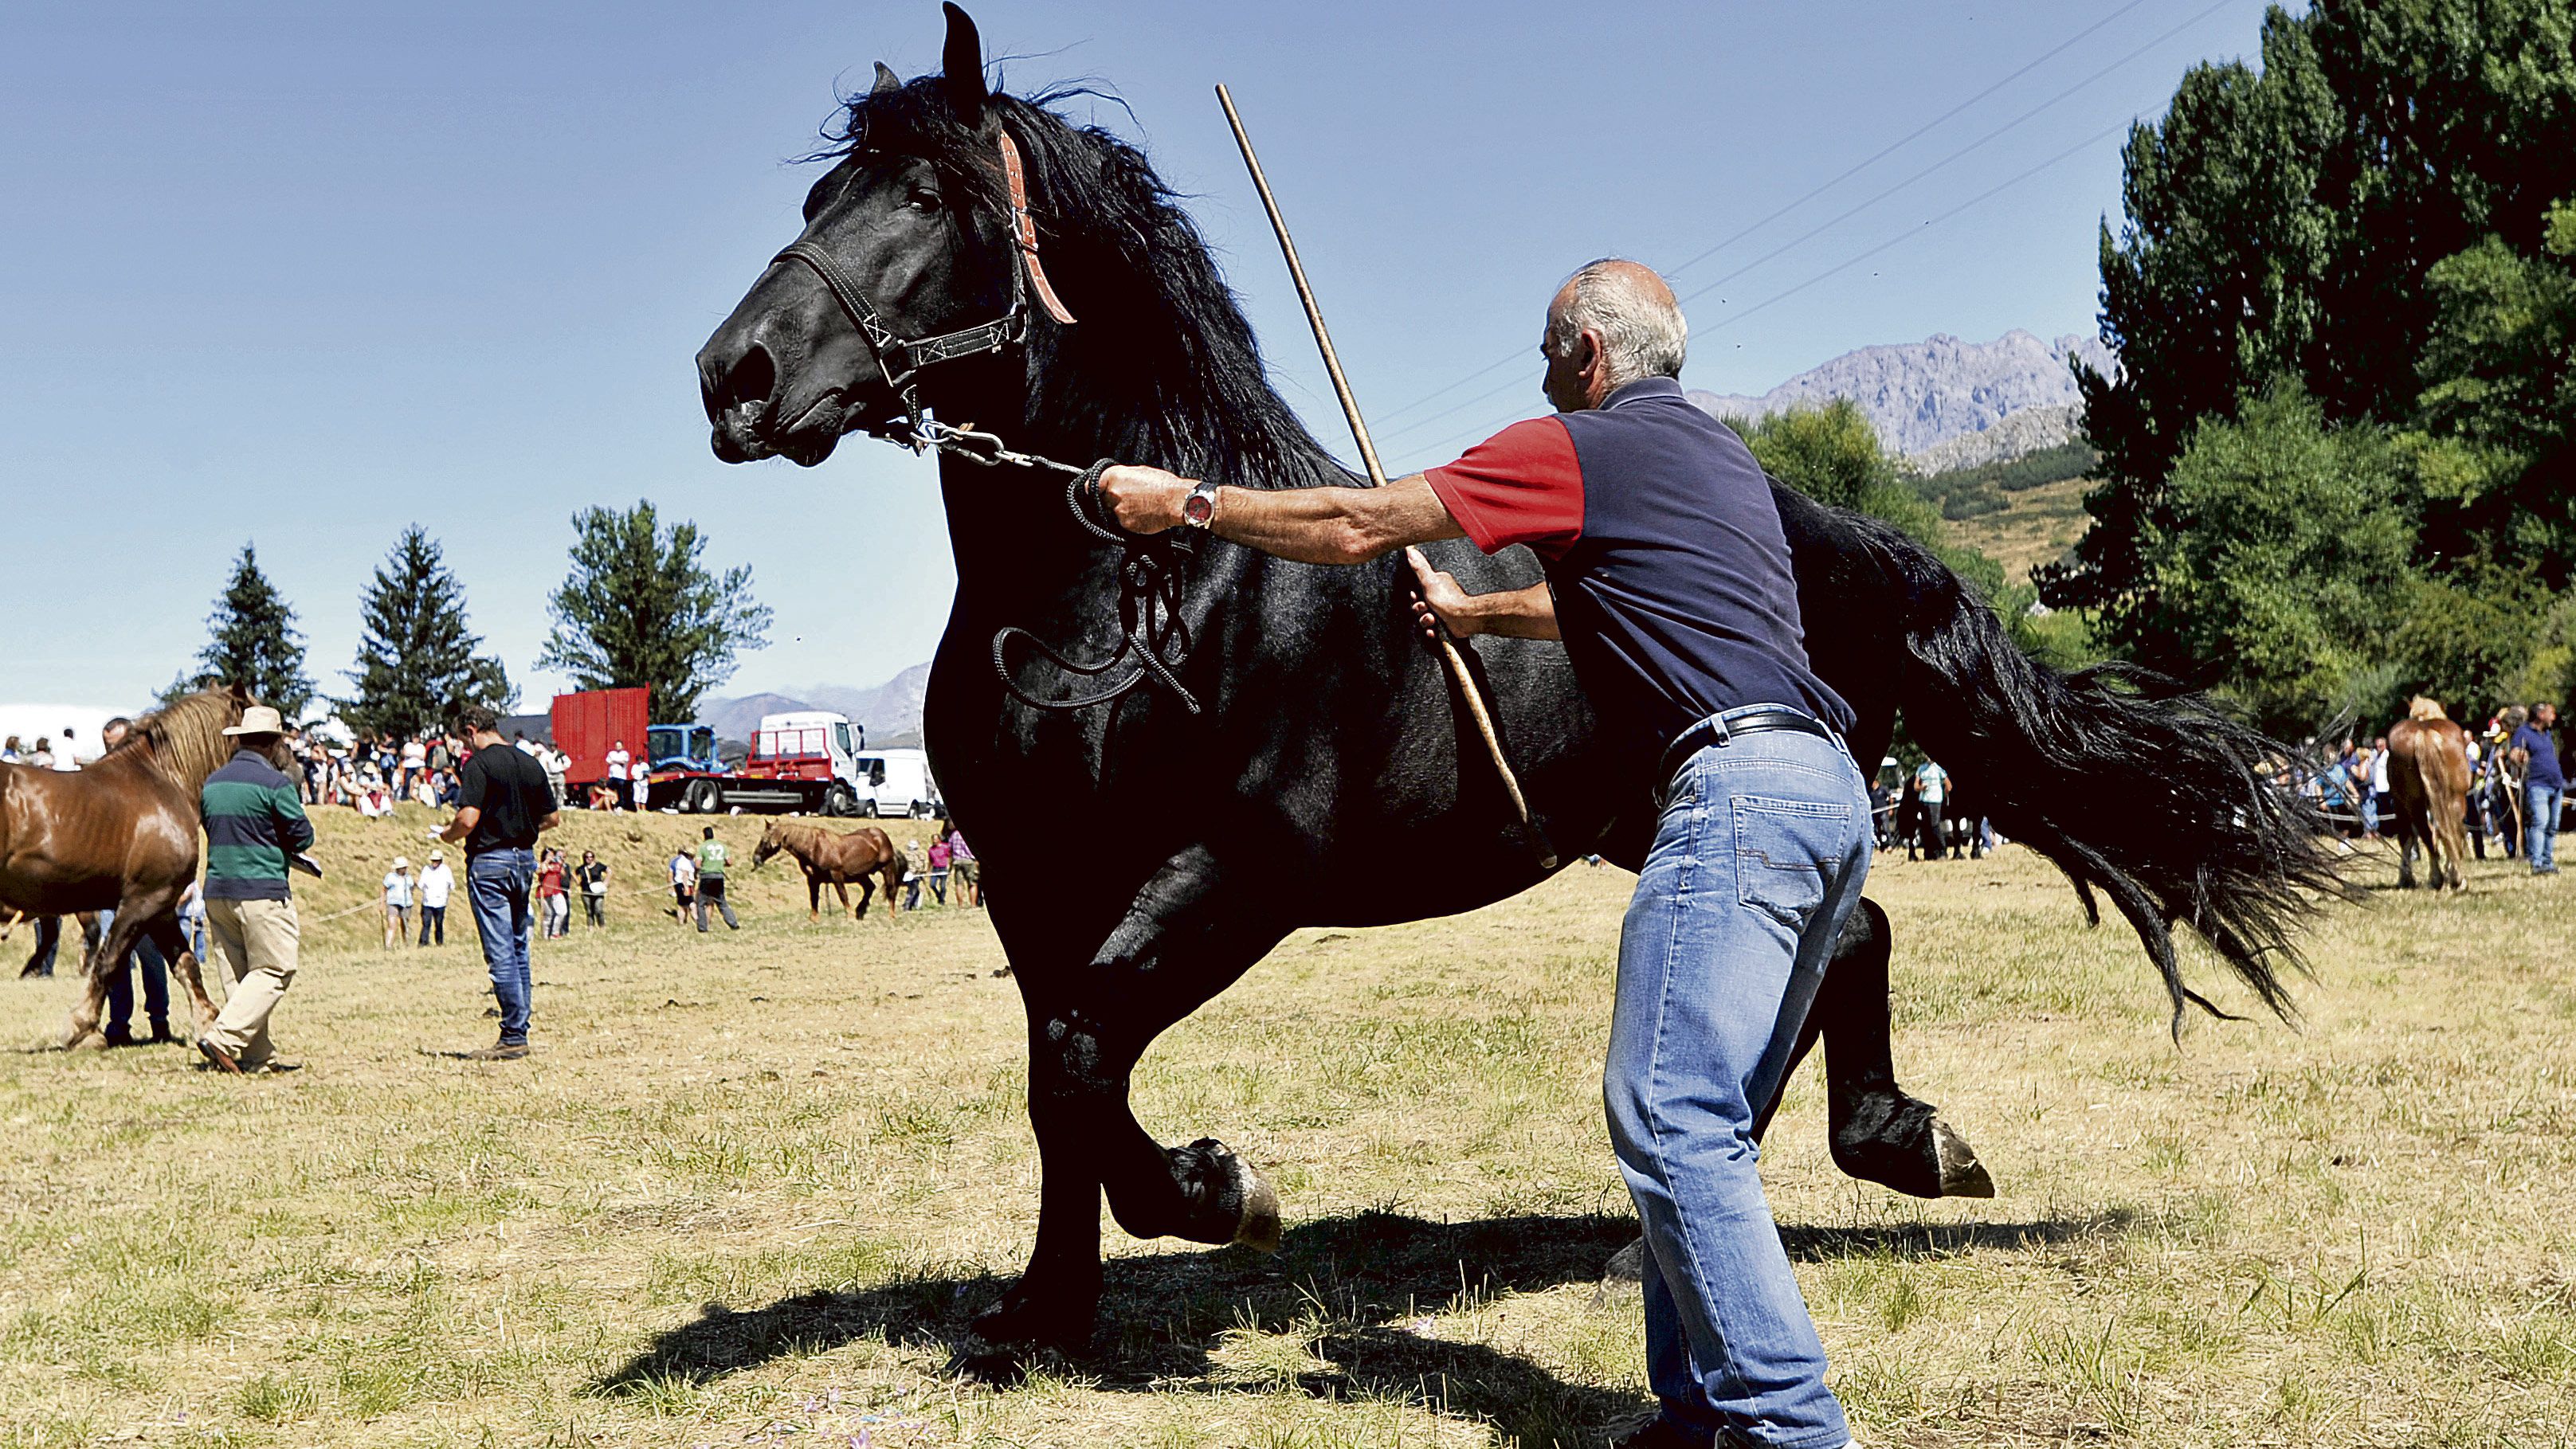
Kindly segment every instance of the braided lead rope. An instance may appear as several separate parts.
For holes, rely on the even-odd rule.
[[[1186,585],[1185,572],[1173,555],[1187,553],[1163,537],[1142,537],[1107,528],[1092,518],[1084,503],[1112,461],[1104,459],[1069,480],[1066,490],[1067,505],[1078,523],[1092,535],[1120,547],[1124,554],[1118,569],[1120,642],[1112,654],[1088,664],[1057,651],[1026,629],[1007,625],[994,635],[992,655],[997,677],[1006,692],[1026,706],[1048,712],[1072,712],[1119,700],[1150,679],[1171,691],[1192,716],[1202,712],[1200,703],[1176,675],[1194,645],[1182,613]],[[1053,669],[1085,679],[1096,679],[1133,657],[1136,670],[1117,684],[1097,692],[1063,699],[1041,699],[1020,687],[1009,664],[1009,647],[1017,639]]]

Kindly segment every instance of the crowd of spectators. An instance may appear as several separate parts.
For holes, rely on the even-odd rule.
[[[2484,859],[2492,843],[2507,859],[2528,856],[2536,873],[2554,873],[2554,842],[2567,802],[2565,788],[2568,742],[2560,740],[2553,704],[2509,705],[2494,712],[2482,727],[2464,724],[2471,778],[2465,824],[2475,855]],[[2333,830],[2354,838],[2374,841],[2395,828],[2388,741],[2383,733],[2343,739],[2326,748],[2320,768],[2297,772],[2296,786],[2317,805]]]

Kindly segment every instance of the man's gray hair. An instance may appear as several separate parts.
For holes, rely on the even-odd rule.
[[[1677,377],[1686,363],[1687,325],[1670,288],[1651,272],[1617,258],[1601,258],[1585,265],[1567,280],[1573,295],[1551,316],[1547,335],[1552,353],[1566,357],[1584,331],[1596,331],[1602,339],[1606,372],[1612,387],[1652,376]]]

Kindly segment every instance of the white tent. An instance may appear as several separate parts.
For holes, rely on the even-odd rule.
[[[76,757],[85,761],[102,753],[100,742],[103,725],[121,712],[88,706],[0,703],[0,739],[13,735],[19,736],[22,750],[32,750],[39,737],[51,740],[59,753],[66,727],[73,732]]]

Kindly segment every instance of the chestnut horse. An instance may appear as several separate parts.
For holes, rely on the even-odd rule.
[[[2466,798],[2472,779],[2462,727],[2448,719],[2438,702],[2419,696],[2410,701],[2410,717],[2391,726],[2386,739],[2390,755],[2389,781],[2395,804],[2401,851],[2400,889],[2413,889],[2415,856],[2420,844],[2428,858],[2429,886],[2464,890],[2463,863],[2468,851],[2464,825]]]
[[[188,990],[198,1033],[214,1020],[215,1011],[176,915],[176,907],[199,865],[199,793],[206,778],[233,755],[236,741],[223,735],[253,701],[236,686],[194,693],[137,722],[125,743],[76,773],[0,763],[0,906],[31,915],[85,915],[112,908],[117,914],[104,939],[88,956],[87,990],[73,1010],[62,1045],[74,1047],[96,1035],[106,992],[106,972],[148,934]],[[274,763],[287,764],[282,744]]]
[[[904,864],[900,853],[884,830],[869,826],[840,835],[812,825],[783,821],[770,822],[752,858],[755,870],[781,850],[793,856],[805,872],[809,887],[809,918],[819,919],[820,892],[827,882],[837,891],[842,908],[850,908],[846,885],[854,880],[863,890],[853,918],[863,920],[875,890],[874,876],[882,876],[890,917],[896,910],[896,891]]]

